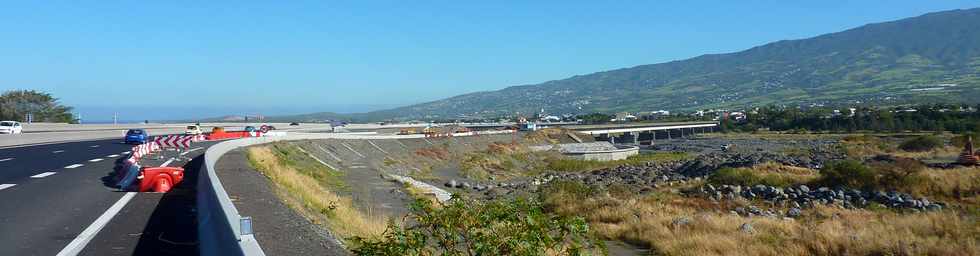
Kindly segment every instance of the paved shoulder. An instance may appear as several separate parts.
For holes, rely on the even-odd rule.
[[[253,229],[256,238],[267,255],[345,255],[349,253],[329,237],[328,233],[291,209],[280,201],[268,179],[250,166],[243,150],[239,149],[227,153],[216,163],[217,174],[222,184],[234,202],[241,216],[251,216],[253,220]]]

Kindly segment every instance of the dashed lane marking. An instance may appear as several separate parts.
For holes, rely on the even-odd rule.
[[[106,157],[110,158],[114,158],[120,156],[117,154],[111,154],[113,155],[109,155]]]
[[[66,166],[63,168],[70,169],[71,169],[79,167],[84,166],[83,164],[71,164],[73,165]]]
[[[52,151],[52,153],[56,154],[61,153],[66,151],[62,150],[55,150],[57,151]]]
[[[5,159],[0,159],[0,163],[1,162],[9,161],[14,159],[16,158],[3,158]]]
[[[87,161],[91,162],[98,162],[104,160],[101,158],[98,158],[89,160]]]
[[[128,192],[109,208],[65,247],[56,256],[71,256],[78,255],[85,247],[110,220],[121,211],[122,208],[135,196],[136,192]]]
[[[56,174],[55,172],[45,172],[31,176],[29,177],[34,178],[42,178]]]
[[[16,185],[17,184],[0,184],[0,190],[6,189],[12,187]]]
[[[89,147],[93,148],[97,148],[101,145],[92,145]]]
[[[123,155],[128,154],[131,152],[129,151],[122,151],[124,152],[119,153]]]

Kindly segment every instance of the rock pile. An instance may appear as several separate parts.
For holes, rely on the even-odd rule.
[[[805,185],[783,188],[761,185],[752,186],[722,185],[718,187],[708,184],[697,189],[699,193],[715,200],[743,198],[765,200],[777,204],[791,206],[798,209],[820,204],[825,205],[836,205],[846,208],[863,208],[874,202],[890,208],[919,210],[940,210],[944,208],[944,204],[940,202],[933,202],[924,197],[917,199],[908,194],[893,191],[889,192],[879,191],[873,192],[854,189],[838,188],[834,189],[823,187],[812,190]],[[794,214],[786,214],[799,216],[798,211]]]

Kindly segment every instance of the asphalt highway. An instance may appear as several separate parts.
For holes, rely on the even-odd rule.
[[[144,230],[155,227],[150,225],[179,227],[175,223],[193,223],[192,218],[175,213],[191,211],[185,207],[190,198],[175,196],[187,191],[179,189],[166,193],[134,193],[120,192],[105,183],[104,179],[109,176],[117,162],[126,157],[132,146],[120,143],[120,139],[109,139],[16,147],[0,149],[0,255],[113,255],[154,254],[159,250],[177,252],[183,255],[196,253],[196,247],[186,246],[195,243],[196,237],[181,237],[166,241],[181,243],[166,249],[157,241],[165,236],[154,233],[154,240],[143,237]],[[184,166],[188,168],[199,168],[200,156],[211,143],[195,143],[190,149],[197,149],[186,153],[183,160],[170,160],[177,152],[166,152],[167,157],[158,159],[145,159],[140,163],[144,166]],[[193,179],[187,178],[179,187],[186,187]],[[152,254],[147,248],[155,249]]]

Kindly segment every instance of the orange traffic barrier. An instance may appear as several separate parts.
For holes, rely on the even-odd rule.
[[[140,181],[139,192],[167,192],[182,181],[184,177],[184,169],[181,167],[146,167],[142,169],[142,173],[143,179]]]

